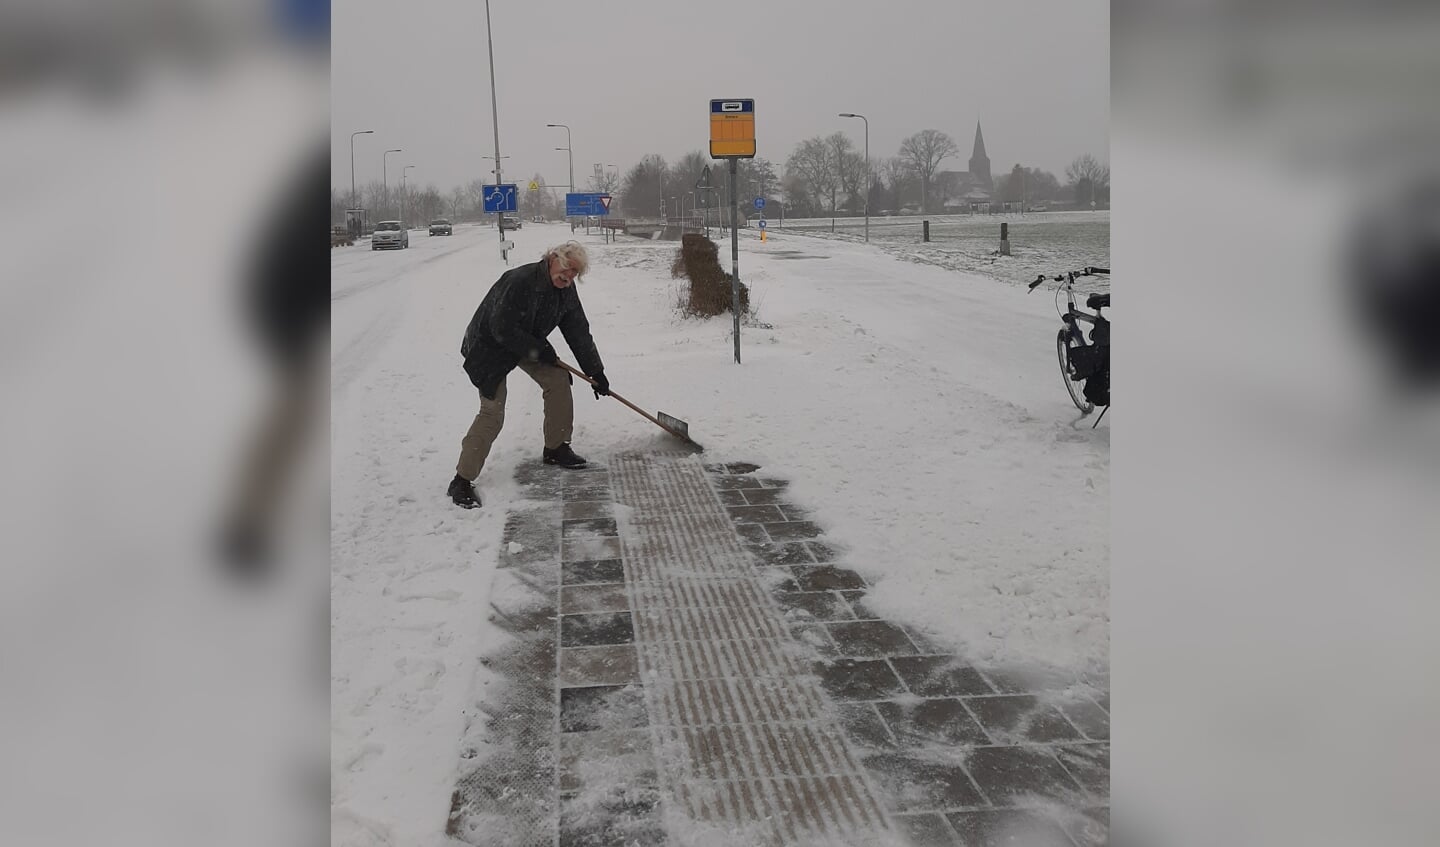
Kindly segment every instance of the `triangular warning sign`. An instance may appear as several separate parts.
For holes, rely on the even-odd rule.
[[[599,197],[599,201],[604,209],[608,211],[610,205],[611,199],[611,195],[603,195]]]
[[[532,180],[529,184],[528,189],[532,191],[536,191],[539,187],[537,182]]]

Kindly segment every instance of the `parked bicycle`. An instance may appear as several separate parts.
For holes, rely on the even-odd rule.
[[[1091,293],[1086,300],[1086,307],[1093,310],[1093,314],[1078,309],[1073,286],[1076,278],[1094,275],[1109,275],[1109,268],[1088,266],[1079,270],[1049,277],[1042,274],[1028,286],[1030,292],[1048,280],[1060,283],[1056,290],[1056,308],[1064,325],[1057,334],[1057,355],[1063,382],[1077,408],[1084,414],[1089,414],[1097,406],[1104,406],[1095,426],[1110,407],[1110,322],[1100,311],[1110,305],[1110,293]],[[1060,311],[1059,298],[1061,290],[1067,295],[1068,308]],[[1092,325],[1088,340],[1080,325],[1081,321]]]

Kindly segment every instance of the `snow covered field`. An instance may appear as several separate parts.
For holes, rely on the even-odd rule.
[[[1108,662],[1109,424],[1079,420],[1059,380],[1052,341],[1058,323],[1051,298],[985,277],[902,260],[881,246],[779,234],[762,244],[754,231],[741,234],[740,272],[758,312],[741,334],[743,366],[734,364],[729,317],[683,321],[673,308],[684,287],[668,273],[678,244],[625,239],[609,245],[581,233],[594,265],[579,290],[614,389],[639,406],[687,419],[708,460],[752,462],[791,482],[790,494],[845,550],[844,562],[874,584],[865,601],[885,617],[914,623],[981,665],[1045,667],[1073,673],[1105,670]],[[540,451],[540,396],[523,376],[512,376],[506,425],[477,484],[486,508],[462,513],[444,495],[478,397],[460,367],[459,342],[472,311],[504,267],[493,229],[462,225],[450,239],[413,232],[411,250],[375,253],[363,244],[333,251],[332,538],[332,806],[335,843],[441,843],[468,695],[485,682],[476,661],[489,635],[485,612],[508,503],[518,497],[513,468]],[[575,450],[595,460],[619,450],[671,447],[674,441],[632,411],[576,389]],[[571,236],[565,224],[529,225],[513,235],[512,268]],[[573,361],[557,332],[552,339],[565,359]]]

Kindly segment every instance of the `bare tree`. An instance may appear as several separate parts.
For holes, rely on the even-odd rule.
[[[663,157],[653,153],[647,155],[627,172],[623,182],[623,194],[624,208],[627,215],[647,218],[661,215],[662,199],[669,187],[665,185],[667,166]]]
[[[929,211],[929,187],[940,164],[946,158],[958,155],[959,149],[954,140],[948,134],[932,129],[926,129],[907,138],[902,142],[899,152],[899,157],[920,180],[922,212]]]
[[[1077,205],[1087,205],[1102,197],[1108,201],[1109,192],[1110,170],[1108,166],[1101,163],[1091,154],[1086,153],[1076,158],[1066,169],[1067,186],[1072,192]]]
[[[830,210],[834,209],[834,199],[839,183],[838,159],[834,144],[831,140],[817,136],[800,142],[786,163],[787,183],[793,181],[803,188],[803,193],[810,198],[818,199],[824,197],[830,197]]]

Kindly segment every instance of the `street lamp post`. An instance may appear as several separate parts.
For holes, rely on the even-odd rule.
[[[363,134],[373,134],[374,130],[361,131],[353,132],[350,137],[351,149],[352,194],[352,200],[351,204],[353,208],[358,208],[358,194],[356,190],[354,162],[354,139],[356,135]]]
[[[395,148],[385,151],[382,155],[382,183],[388,201],[388,154],[395,152],[403,152],[403,148]]]
[[[863,115],[852,113],[840,113],[839,117],[858,118],[864,122],[865,146],[865,158],[864,177],[865,181],[864,192],[865,226],[865,234],[864,239],[868,243],[869,218],[868,205],[870,190],[870,178],[868,162],[868,119]]]
[[[407,179],[409,169],[416,166],[412,164],[403,166],[402,171],[401,204],[401,219],[402,227],[409,229],[409,221],[406,219]]]
[[[552,123],[545,126],[552,128],[562,128],[566,129],[567,135],[567,145],[563,148],[554,148],[557,150],[563,149],[567,151],[569,164],[569,191],[574,194],[575,190],[573,167],[573,154],[571,136],[571,129],[565,124]]]
[[[492,124],[494,129],[495,165],[496,186],[502,183],[502,173],[498,123],[498,106],[497,102],[493,52],[493,35],[491,29],[489,0],[486,1],[487,46],[491,84],[492,102]],[[508,251],[505,247],[504,224],[504,218],[501,214],[497,220],[497,227],[503,260],[508,266]]]

